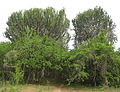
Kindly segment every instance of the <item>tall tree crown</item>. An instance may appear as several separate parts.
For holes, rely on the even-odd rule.
[[[10,17],[8,19],[7,24],[8,26],[5,33],[5,36],[12,41],[14,41],[18,39],[27,35],[28,36],[32,36],[34,32],[35,33],[38,35],[42,36],[47,35],[47,36],[52,38],[56,40],[64,40],[62,39],[66,36],[68,36],[69,39],[69,35],[67,31],[67,30],[69,27],[69,21],[66,17],[65,10],[63,9],[59,10],[61,11],[56,11],[54,8],[50,7],[49,7],[45,9],[37,8],[35,8],[23,11],[16,12],[12,13]]]
[[[114,43],[116,40],[116,34],[115,36],[114,31],[115,25],[111,18],[107,13],[107,12],[102,9],[104,8],[98,7],[93,8],[95,9],[90,9],[82,13],[79,13],[72,21],[74,27],[75,35],[75,46],[76,46],[95,37],[95,36],[99,34],[99,32],[103,29],[108,30],[107,35],[108,38],[111,43]]]

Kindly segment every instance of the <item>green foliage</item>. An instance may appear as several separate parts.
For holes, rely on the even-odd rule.
[[[37,36],[33,36],[35,37],[27,38],[21,38],[20,40],[16,41],[15,45],[13,50],[12,50],[6,54],[6,62],[8,63],[12,63],[11,67],[12,66],[15,67],[15,72],[13,72],[13,77],[14,79],[17,83],[22,80],[21,78],[23,77],[23,80],[29,82],[38,82],[46,78],[46,79],[50,77],[51,77],[52,73],[51,74],[52,70],[54,75],[54,71],[59,71],[59,72],[63,70],[62,66],[61,57],[61,56],[64,51],[64,49],[59,46],[56,41],[51,38],[49,38],[46,36],[41,37]],[[52,77],[57,76],[58,73],[55,73],[57,74]],[[10,56],[10,58],[7,57]]]
[[[21,68],[21,63],[17,63],[15,66],[15,72],[12,73],[12,82],[13,80],[15,84],[17,84],[23,81],[23,76],[24,74]]]
[[[110,44],[106,36],[106,30],[102,31],[104,32],[100,32],[98,36],[97,36],[93,39],[80,45],[79,47],[70,52],[74,54],[71,54],[70,58],[69,58],[71,62],[78,62],[77,65],[75,63],[75,68],[79,67],[77,66],[82,66],[78,68],[79,70],[78,75],[75,71],[73,67],[72,69],[77,76],[79,76],[79,74],[84,77],[80,78],[81,77],[76,77],[80,79],[81,80],[74,80],[77,78],[72,77],[72,81],[86,84],[91,85],[97,86],[99,85],[106,86],[118,83],[120,83],[119,78],[120,74],[119,73],[119,66],[118,62],[120,62],[120,61],[117,54],[116,56],[116,52],[115,52],[113,47],[112,44]],[[113,81],[116,81],[116,83],[111,82],[111,78],[113,78]],[[114,71],[113,68],[116,68],[117,70],[118,71]],[[113,76],[108,75],[108,74],[112,74]],[[116,77],[117,79],[114,78]]]
[[[66,83],[69,85],[72,83],[85,85],[90,86],[90,85],[95,86],[109,86],[118,85],[119,87],[120,81],[120,49],[117,51],[114,50],[113,44],[116,38],[113,32],[115,26],[107,13],[100,7],[97,7],[84,12],[77,15],[77,16],[73,21],[74,29],[76,34],[75,39],[75,45],[78,47],[70,51],[62,47],[66,47],[66,43],[68,43],[69,39],[69,35],[67,30],[69,26],[69,21],[66,17],[64,8],[60,11],[56,11],[52,8],[40,9],[36,8],[28,10],[13,13],[9,18],[8,23],[7,21],[8,27],[5,36],[11,40],[11,42],[4,42],[0,43],[0,80],[10,81],[15,84],[22,83],[41,83],[58,82],[58,81]]]
[[[44,36],[47,35],[47,36],[52,38],[56,40],[58,40],[62,43],[60,44],[63,45],[67,44],[70,39],[70,34],[69,36],[67,29],[68,31],[69,25],[69,21],[66,17],[65,10],[63,9],[59,10],[61,11],[56,11],[54,8],[50,7],[49,7],[45,9],[37,8],[35,8],[23,11],[16,12],[12,13],[10,17],[9,16],[8,21],[7,23],[8,27],[5,33],[6,37],[12,41],[14,41],[20,39],[21,37],[25,37],[26,35],[30,37],[34,35],[34,33],[35,33],[40,36]]]
[[[7,65],[8,68],[9,66],[9,70],[7,75],[12,82],[17,83],[17,84],[22,82],[29,83],[41,83],[47,81],[58,81],[60,80],[65,82],[69,85],[72,83],[82,84],[86,85],[90,85],[99,86],[99,85],[104,86],[109,86],[117,84],[117,86],[120,82],[120,62],[119,51],[115,52],[113,46],[109,42],[106,35],[107,31],[103,30],[93,39],[83,43],[77,48],[74,49],[68,52],[65,52],[66,49],[62,48],[59,44],[59,42],[58,42],[53,39],[46,36],[39,37],[39,36],[28,37],[24,37],[14,42],[14,48],[5,54],[5,56],[3,64]]]
[[[11,50],[12,47],[10,42],[0,42],[0,62],[2,62],[4,58],[4,56],[7,52]]]
[[[108,38],[111,43],[114,43],[116,40],[117,39],[115,34],[114,33],[115,24],[113,22],[111,18],[107,13],[107,12],[102,9],[104,8],[98,7],[93,8],[95,9],[90,9],[86,11],[82,12],[84,13],[79,13],[72,21],[74,27],[75,35],[75,47],[78,46],[84,42],[85,42],[93,38],[97,35],[98,35],[100,31],[105,31],[103,30],[101,29],[105,29],[107,30],[107,34],[106,34]]]
[[[12,48],[12,44],[9,42],[0,42],[0,81],[2,81],[6,78],[6,74],[8,74],[3,70],[6,69],[5,64],[4,66],[4,61],[6,53],[8,53]]]

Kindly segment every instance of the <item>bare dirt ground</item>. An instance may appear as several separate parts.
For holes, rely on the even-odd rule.
[[[20,91],[23,92],[48,92],[49,90],[49,89],[45,91],[41,90],[43,89],[40,90],[38,86],[38,88],[34,86],[28,86],[24,88]],[[62,92],[61,89],[54,86],[53,85],[50,89],[50,92],[58,92]],[[51,91],[51,90],[52,90],[53,91]]]
[[[30,86],[23,88],[21,92],[37,92],[36,88],[33,86]]]
[[[21,91],[22,92],[120,92],[120,90],[109,90],[99,91],[95,91],[87,89],[84,90],[82,89],[77,90],[79,89],[72,89],[58,86],[48,86],[50,87],[42,86],[26,86],[28,87],[24,87]]]
[[[53,91],[54,92],[62,92],[61,89],[55,86],[52,87]]]
[[[23,92],[94,92],[92,91],[91,91],[87,90],[89,91],[85,90],[76,90],[72,89],[74,90],[71,89],[63,88],[55,86],[49,86],[51,87],[47,90],[43,90],[38,87],[34,86],[28,86],[24,88],[20,91]]]

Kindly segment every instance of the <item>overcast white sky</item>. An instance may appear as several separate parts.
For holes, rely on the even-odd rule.
[[[116,48],[120,47],[120,35],[119,37],[120,33],[120,11],[119,13],[120,5],[120,0],[1,0],[0,3],[0,41],[4,41],[8,40],[3,36],[3,34],[5,31],[7,26],[6,23],[8,18],[11,14],[12,13],[16,11],[27,9],[34,8],[46,8],[50,6],[58,10],[63,9],[61,8],[65,8],[67,16],[70,20],[74,18],[79,12],[82,12],[90,8],[94,8],[96,6],[100,6],[106,10],[116,24],[117,26],[115,30],[116,30],[116,33],[118,37],[118,41],[115,45]],[[70,33],[73,34],[73,32]],[[69,43],[72,44],[72,43],[73,42]]]

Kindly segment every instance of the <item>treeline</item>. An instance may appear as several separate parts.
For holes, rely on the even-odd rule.
[[[6,29],[5,35],[11,42],[1,42],[0,45],[0,82],[4,82],[8,81],[12,83],[38,83],[59,82],[64,83],[69,85],[72,83],[83,85],[100,86],[111,86],[120,84],[120,50],[115,51],[114,46],[113,46],[117,39],[117,38],[114,32],[115,25],[110,16],[100,7],[96,7],[83,12],[78,14],[72,21],[74,28],[75,34],[74,45],[74,49],[68,51],[68,43],[70,40],[70,35],[68,32],[70,20],[66,16],[64,9],[57,11],[54,8],[50,7],[45,9],[37,8],[12,13],[7,22],[8,27]]]

